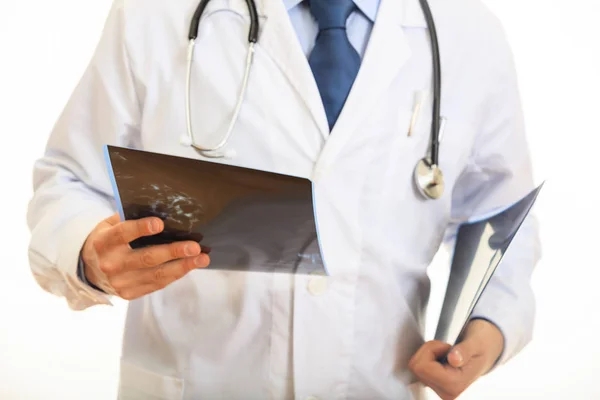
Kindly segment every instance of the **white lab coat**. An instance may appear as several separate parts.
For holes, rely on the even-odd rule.
[[[424,314],[430,287],[426,269],[446,236],[449,246],[458,221],[511,204],[534,187],[512,56],[499,23],[477,0],[431,0],[440,40],[443,75],[442,114],[447,120],[440,156],[448,188],[438,201],[423,201],[413,186],[412,174],[416,161],[427,153],[431,115],[431,95],[425,104],[412,136],[407,135],[417,93],[430,93],[431,55],[425,21],[417,0],[383,0],[358,77],[339,120],[331,134],[315,82],[281,0],[256,1],[262,25],[247,95],[238,123],[228,147],[237,151],[235,159],[213,161],[312,178],[321,240],[330,278],[200,270],[192,273],[163,290],[130,303],[126,322],[119,393],[121,399],[410,399],[414,380],[406,364],[423,341]],[[46,154],[35,166],[35,191],[28,217],[32,233],[30,260],[34,276],[43,288],[66,299],[73,310],[110,302],[108,298],[77,281],[76,272],[79,250],[95,224],[116,211],[101,149],[107,143],[201,159],[197,151],[178,142],[186,129],[184,101],[187,31],[197,0],[116,0],[93,58],[51,135]],[[212,0],[202,20],[194,65],[193,108],[196,141],[211,146],[221,139],[234,107],[243,71],[247,45],[248,14],[244,0]],[[538,257],[536,227],[528,220],[476,310],[477,315],[490,319],[501,328],[507,341],[501,364],[516,354],[530,340],[534,305],[528,280]]]

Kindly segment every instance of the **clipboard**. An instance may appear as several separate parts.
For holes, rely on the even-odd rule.
[[[450,274],[435,335],[436,340],[455,345],[461,341],[474,309],[498,267],[502,267],[501,262],[510,245],[525,219],[530,212],[544,184],[542,183],[520,200],[507,208],[492,215],[462,224],[458,230],[450,268]],[[444,358],[440,361],[444,363],[448,360]]]

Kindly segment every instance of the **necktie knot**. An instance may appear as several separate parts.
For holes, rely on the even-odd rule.
[[[339,28],[345,29],[347,19],[354,10],[356,6],[353,0],[310,0],[310,9],[312,14],[318,22],[319,30]]]

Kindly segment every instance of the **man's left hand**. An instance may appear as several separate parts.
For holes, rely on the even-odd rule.
[[[475,319],[468,324],[463,340],[453,348],[448,344],[438,341],[431,341],[424,344],[410,360],[409,367],[421,382],[432,389],[444,400],[451,400],[455,399],[480,377],[488,372],[499,358],[504,346],[504,339],[502,334],[495,325],[485,320]],[[445,356],[448,353],[448,364],[444,365],[437,361]]]

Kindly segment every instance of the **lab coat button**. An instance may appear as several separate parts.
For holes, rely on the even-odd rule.
[[[324,294],[327,290],[328,283],[326,277],[320,276],[315,276],[310,279],[308,285],[308,292],[314,296],[319,296]]]

